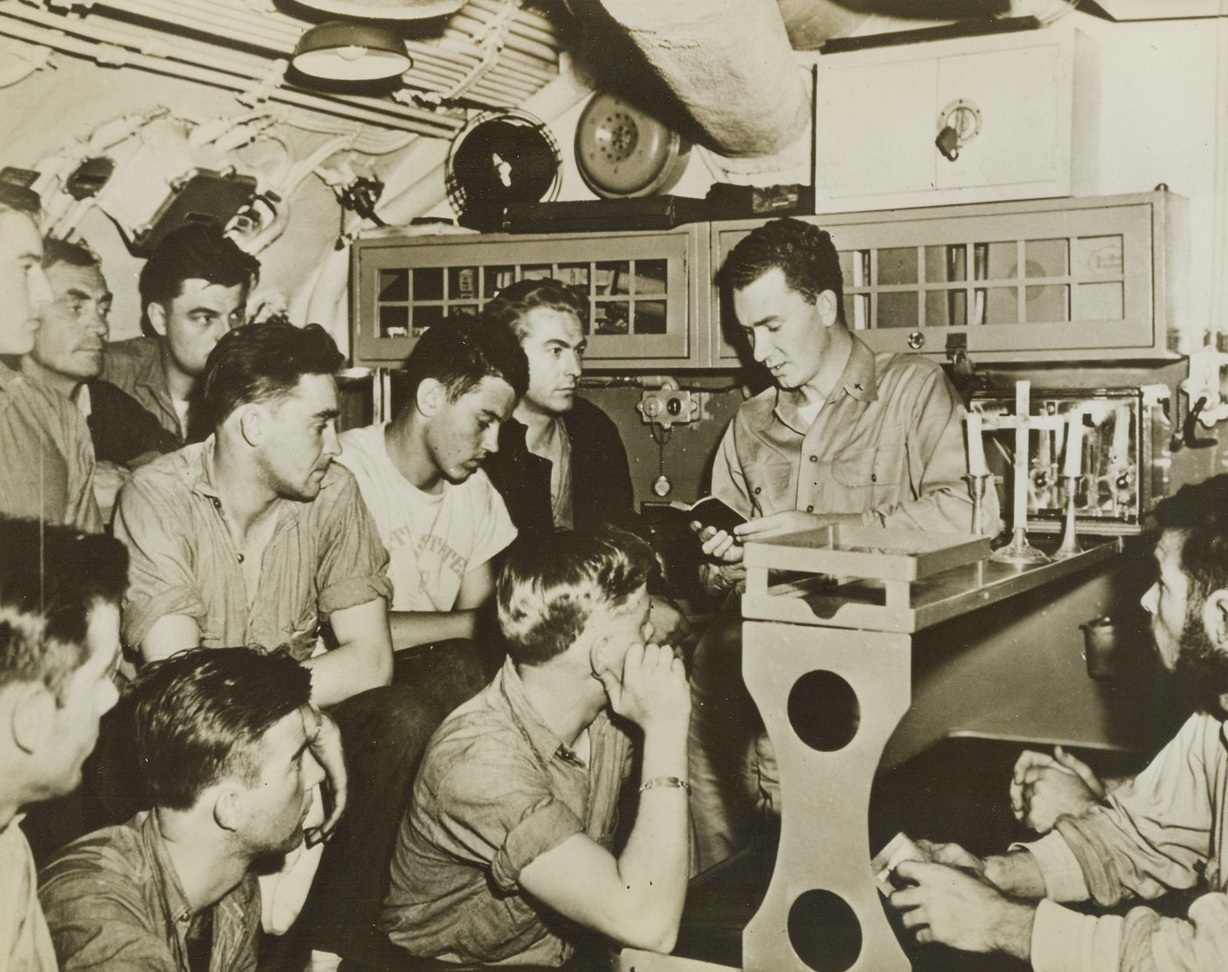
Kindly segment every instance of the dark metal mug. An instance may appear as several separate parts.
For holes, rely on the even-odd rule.
[[[1099,681],[1111,680],[1119,674],[1119,667],[1117,635],[1113,619],[1107,616],[1102,616],[1080,624],[1084,638],[1084,657],[1089,677]]]

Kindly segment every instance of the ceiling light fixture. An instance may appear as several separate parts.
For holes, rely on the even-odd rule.
[[[336,21],[320,24],[305,31],[297,43],[291,62],[294,68],[305,76],[330,81],[369,81],[393,78],[405,73],[413,64],[402,39],[396,32],[385,26]]]
[[[418,20],[450,15],[466,4],[467,0],[296,0],[300,5],[335,15],[386,20]]]

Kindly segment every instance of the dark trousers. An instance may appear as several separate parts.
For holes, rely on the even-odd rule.
[[[348,806],[335,834],[325,851],[299,924],[313,948],[359,959],[379,936],[375,926],[389,880],[389,867],[402,817],[407,810],[417,769],[431,735],[448,713],[477,693],[491,677],[490,666],[472,641],[450,641],[396,653],[393,683],[352,697],[329,710],[342,732],[348,772]]]

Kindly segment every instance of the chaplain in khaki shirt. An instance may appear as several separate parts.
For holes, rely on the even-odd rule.
[[[702,534],[706,585],[714,591],[736,588],[743,580],[742,543],[843,522],[928,531],[970,533],[973,506],[967,485],[961,402],[938,364],[919,356],[872,352],[845,324],[840,260],[828,233],[800,220],[780,218],[755,230],[737,245],[720,271],[720,283],[730,291],[734,310],[754,357],[769,371],[773,385],[741,406],[723,439],[712,470],[712,493],[749,519],[731,534],[709,529]],[[694,699],[690,754],[700,866],[705,868],[727,856],[748,840],[755,804],[778,813],[779,787],[773,751],[741,678],[740,622],[729,618],[715,623],[697,648],[692,671]],[[991,491],[985,507],[987,530],[997,532],[997,498]]]

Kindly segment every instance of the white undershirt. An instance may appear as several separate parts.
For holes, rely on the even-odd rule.
[[[797,407],[797,412],[808,428],[814,423],[825,402],[820,401],[818,402],[807,402]]]
[[[188,421],[189,401],[171,396],[172,404],[178,419],[182,435],[186,438],[188,431],[187,427]]]

